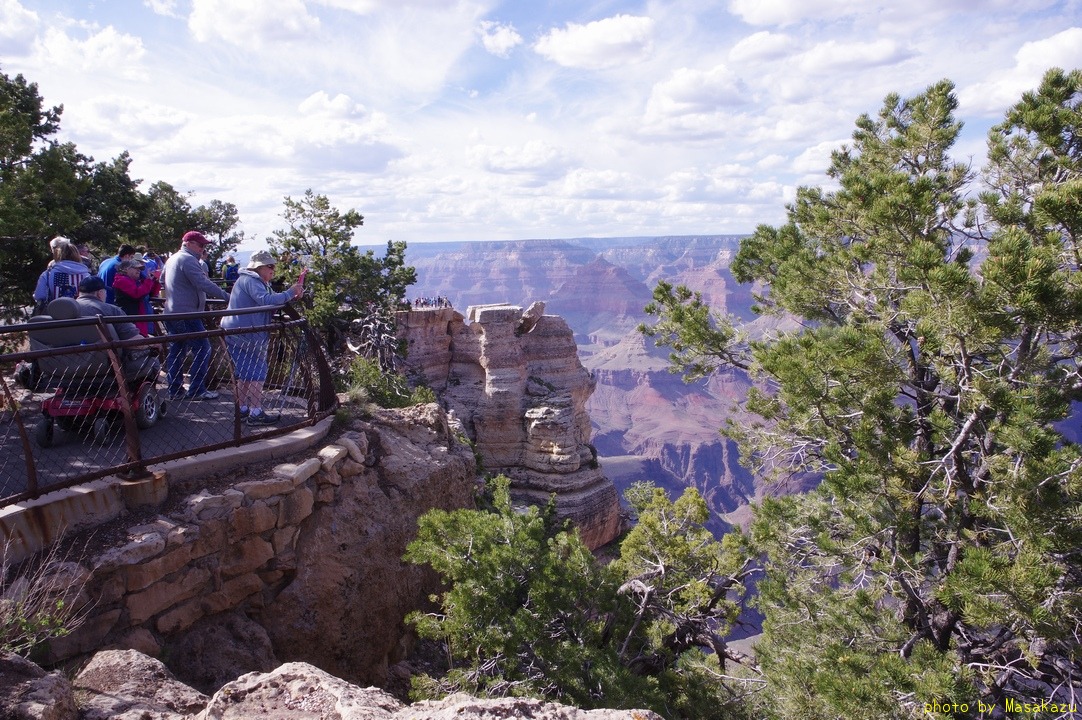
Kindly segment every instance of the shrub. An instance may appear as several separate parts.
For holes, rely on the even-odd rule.
[[[0,649],[30,658],[51,639],[66,635],[79,626],[85,618],[89,609],[87,605],[80,606],[78,600],[88,576],[83,566],[67,558],[56,545],[37,558],[21,563],[11,562],[10,544],[4,544],[0,557]]]
[[[358,356],[351,362],[349,378],[350,384],[347,392],[352,402],[371,402],[385,408],[399,408],[437,401],[434,390],[423,385],[411,388],[407,378],[399,374],[382,370],[377,361]]]

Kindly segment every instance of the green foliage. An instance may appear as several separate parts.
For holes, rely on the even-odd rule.
[[[355,356],[350,367],[348,394],[358,402],[372,402],[384,408],[399,408],[437,401],[433,390],[425,386],[410,387],[408,380],[401,374],[384,371],[377,361]]]
[[[199,228],[192,216],[192,209],[189,200],[191,193],[183,193],[178,191],[170,184],[164,181],[158,181],[151,185],[146,196],[147,214],[144,226],[144,243],[148,248],[160,253],[167,252],[176,252],[180,245],[180,240],[187,231]]]
[[[209,246],[207,261],[212,276],[219,276],[219,267],[226,256],[233,253],[244,239],[244,232],[235,230],[240,221],[236,206],[232,203],[213,200],[209,204],[197,207],[190,215],[190,229],[198,229],[215,242]]]
[[[29,657],[47,644],[49,640],[67,635],[81,624],[85,618],[87,608],[74,605],[88,577],[80,566],[63,555],[56,544],[35,559],[19,564],[9,562],[9,548],[6,544],[0,550],[0,650],[15,653]]]
[[[56,143],[52,138],[58,131],[63,107],[46,108],[35,84],[28,82],[20,75],[12,78],[0,73],[0,320],[21,320],[37,279],[49,259],[48,239],[60,233],[72,238],[81,223],[74,204],[87,189],[88,159],[78,154],[73,145]]]
[[[812,473],[823,476],[819,489],[804,496],[764,501],[757,509],[746,552],[764,559],[758,602],[766,621],[757,650],[768,685],[769,714],[779,717],[917,717],[932,699],[999,705],[1008,697],[1051,697],[1057,688],[1082,690],[1082,608],[1077,590],[1082,572],[1082,452],[1058,430],[1081,395],[1082,286],[1079,282],[1082,172],[1082,72],[1053,70],[989,134],[989,161],[979,202],[963,196],[972,173],[948,156],[959,130],[953,86],[944,80],[909,100],[889,95],[877,117],[859,117],[851,145],[834,152],[829,170],[837,189],[800,188],[781,228],[761,227],[743,243],[733,265],[734,277],[769,289],[759,296],[758,312],[803,319],[801,332],[740,347],[724,318],[720,324],[689,290],[659,285],[651,308],[666,336],[682,342],[674,367],[695,376],[714,365],[746,367],[759,382],[746,404],[763,422],[729,430],[762,477]]]
[[[384,257],[376,257],[372,250],[362,252],[351,244],[355,229],[363,224],[363,216],[355,210],[341,212],[331,206],[328,198],[309,189],[301,201],[286,197],[283,216],[288,228],[275,231],[269,243],[281,262],[278,271],[286,282],[293,283],[303,266],[308,269],[306,284],[309,320],[321,333],[331,356],[344,349],[346,335],[351,322],[374,312],[393,312],[404,299],[406,288],[416,280],[414,268],[405,265],[405,243],[388,241]]]
[[[553,699],[583,707],[648,707],[669,718],[729,718],[741,715],[741,697],[762,681],[729,681],[726,664],[738,656],[721,639],[738,607],[728,590],[738,588],[746,568],[733,543],[717,543],[703,527],[707,507],[693,489],[673,503],[660,490],[640,485],[631,495],[641,520],[622,545],[620,559],[602,569],[572,529],[556,524],[553,506],[513,508],[507,477],[494,478],[479,502],[483,510],[433,511],[422,517],[417,538],[409,547],[406,560],[431,566],[443,577],[447,590],[433,598],[438,610],[410,616],[421,636],[445,643],[452,667],[444,678],[424,678],[414,685],[418,696],[431,697],[459,691],[488,696],[523,695]]]
[[[653,293],[653,301],[644,308],[645,314],[658,316],[659,320],[653,324],[640,323],[639,332],[654,339],[655,345],[673,348],[669,356],[671,372],[683,374],[688,382],[707,376],[719,367],[726,365],[745,367],[740,357],[740,343],[731,320],[713,313],[703,301],[700,293],[696,293],[683,286],[675,286],[660,280]]]
[[[754,572],[751,561],[745,556],[742,537],[736,532],[717,542],[704,526],[710,514],[704,500],[694,488],[687,489],[674,503],[663,490],[648,483],[634,483],[624,495],[637,516],[637,522],[621,543],[619,558],[607,567],[618,586],[618,595],[632,619],[619,627],[619,656],[621,663],[640,676],[649,676],[672,714],[682,717],[727,717],[739,710],[737,701],[762,689],[762,680],[757,677],[749,658],[729,647],[725,638],[740,609],[745,580]],[[734,664],[746,667],[732,672]]]
[[[421,518],[416,540],[409,545],[405,560],[430,566],[443,576],[448,588],[434,600],[440,608],[432,613],[414,612],[409,618],[421,636],[446,642],[451,668],[446,677],[432,680],[428,687],[442,694],[459,691],[488,696],[543,696],[594,706],[614,688],[596,685],[606,680],[612,660],[598,649],[605,622],[597,613],[603,580],[590,553],[575,531],[557,526],[553,507],[516,509],[511,504],[508,478],[501,476],[493,481],[492,497],[493,511],[431,511]]]
[[[70,237],[77,241],[82,241],[108,254],[115,252],[119,238],[142,242],[145,237],[144,225],[147,212],[147,198],[138,191],[139,180],[131,178],[129,171],[132,160],[126,150],[112,161],[95,164],[92,168],[87,189],[75,203],[76,212],[83,222]]]
[[[0,73],[0,320],[22,320],[37,279],[50,259],[48,241],[58,234],[86,244],[103,256],[112,255],[121,243],[142,244],[157,251],[175,251],[183,232],[194,227],[217,228],[213,223],[202,225],[205,215],[192,211],[187,197],[165,182],[154,183],[145,195],[137,190],[141,181],[130,177],[131,157],[125,151],[109,162],[98,162],[80,153],[73,143],[60,143],[54,139],[60,128],[61,106],[46,108],[35,84],[27,82],[21,75],[12,78]],[[212,201],[210,208],[230,205]]]

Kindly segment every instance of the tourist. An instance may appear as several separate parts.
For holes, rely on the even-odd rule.
[[[225,339],[234,367],[238,391],[238,408],[242,417],[246,417],[248,425],[266,425],[278,422],[281,414],[265,412],[262,406],[263,386],[269,371],[267,356],[269,333],[265,331],[227,335]],[[245,269],[241,271],[230,295],[228,308],[232,310],[282,305],[304,293],[301,279],[283,292],[274,292],[270,285],[276,265],[275,257],[265,250],[253,254]],[[232,330],[269,325],[273,310],[257,313],[224,316],[221,323],[223,329]]]
[[[101,264],[98,270],[97,275],[103,280],[106,290],[106,302],[115,303],[115,296],[113,285],[117,269],[122,261],[132,258],[136,253],[136,248],[128,244],[120,244],[116,255],[105,260]]]
[[[45,307],[50,301],[59,297],[68,297],[75,298],[78,294],[79,283],[91,274],[89,268],[84,264],[76,246],[65,240],[56,244],[54,250],[54,259],[49,263],[49,268],[40,275],[33,295],[35,306],[34,314],[41,314],[45,312]]]
[[[107,287],[99,276],[89,275],[79,283],[77,302],[81,317],[126,317],[125,312],[116,305],[105,301]],[[145,378],[156,378],[160,371],[160,364],[156,350],[144,347],[128,347],[119,352],[124,377],[129,380]],[[107,323],[108,333],[113,339],[123,341],[144,336],[136,325],[130,322]]]
[[[102,279],[98,276],[88,276],[78,285],[78,296],[76,301],[79,306],[80,315],[84,317],[91,317],[99,315],[109,317],[117,317],[126,316],[123,310],[116,305],[105,301],[106,288]],[[136,325],[130,322],[120,322],[107,325],[112,329],[111,335],[115,335],[117,339],[122,341],[136,338],[142,335]]]
[[[199,231],[189,231],[183,236],[180,250],[169,257],[165,264],[163,278],[166,297],[163,310],[165,315],[203,311],[207,295],[226,301],[230,296],[208,277],[200,263],[204,248],[211,242]],[[209,400],[218,399],[219,393],[208,389],[206,385],[212,346],[206,337],[178,340],[170,343],[165,366],[171,399]],[[163,320],[169,335],[202,332],[206,330],[203,319]],[[190,381],[186,393],[184,386],[184,361],[189,351],[193,354],[190,372]]]
[[[240,272],[240,268],[238,263],[233,255],[227,255],[221,269],[221,274],[227,290],[231,290],[234,284],[237,280]]]
[[[89,245],[85,242],[79,242],[76,246],[79,251],[83,263],[87,266],[91,273],[96,275],[98,271],[98,264],[94,256],[90,250]]]
[[[144,272],[149,276],[162,269],[164,262],[157,253],[150,249],[147,249],[143,254],[143,259],[146,264]]]
[[[116,273],[113,284],[115,304],[121,308],[127,315],[152,315],[153,311],[150,302],[150,297],[155,296],[160,291],[159,272],[155,271],[148,276],[145,272],[146,264],[141,256],[137,255],[121,262]],[[151,336],[153,324],[147,320],[135,323],[142,334]]]

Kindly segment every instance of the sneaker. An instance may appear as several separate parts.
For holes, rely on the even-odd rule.
[[[250,413],[247,419],[247,424],[251,426],[266,425],[276,424],[280,419],[280,413],[274,413],[274,414],[263,412],[258,413]]]
[[[213,400],[219,398],[219,393],[215,391],[204,390],[203,392],[194,395],[188,396],[188,399],[195,400]]]
[[[243,406],[238,409],[238,413],[241,418],[245,418],[249,416],[250,411],[248,407]]]
[[[170,391],[169,396],[170,400],[180,400],[188,398],[183,388],[177,391]]]

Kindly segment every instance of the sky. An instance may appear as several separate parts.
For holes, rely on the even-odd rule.
[[[826,185],[830,152],[849,141],[859,114],[876,114],[889,92],[909,97],[945,78],[955,83],[964,130],[954,155],[981,167],[987,130],[1051,67],[1082,68],[1082,0],[470,0],[0,0],[0,72],[35,82],[47,106],[63,105],[60,138],[101,162],[128,150],[141,190],[160,180],[187,194],[193,207],[218,199],[236,205],[246,238],[241,248],[260,249],[282,221],[283,199],[314,191],[340,210],[356,209],[366,218],[354,241],[361,245],[461,240],[738,234],[785,221],[785,205],[802,185]]]

